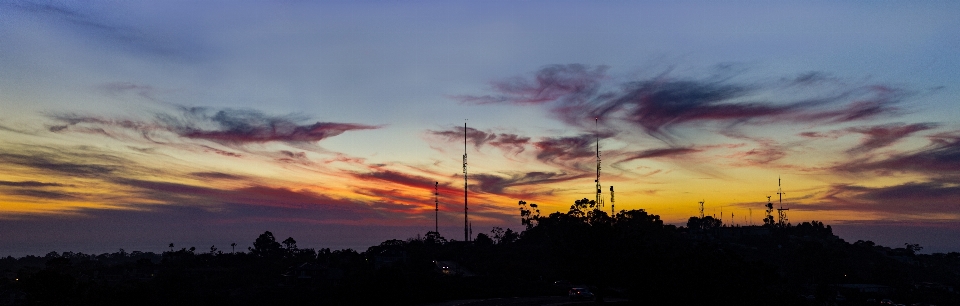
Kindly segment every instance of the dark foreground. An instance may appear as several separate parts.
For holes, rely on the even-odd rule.
[[[594,304],[590,301],[575,302],[566,297],[571,288],[589,288],[609,305],[878,305],[882,302],[922,305],[960,305],[960,253],[920,255],[921,245],[907,245],[901,248],[880,247],[868,241],[846,242],[833,235],[831,227],[815,221],[798,224],[770,224],[754,227],[728,227],[708,216],[703,219],[691,217],[686,227],[666,226],[658,217],[641,210],[622,211],[613,217],[591,207],[589,200],[577,200],[569,212],[540,217],[520,202],[523,232],[495,228],[488,234],[478,234],[472,242],[449,241],[433,231],[424,237],[387,241],[363,251],[298,248],[293,237],[281,241],[266,231],[244,252],[174,248],[161,254],[123,251],[97,255],[66,252],[20,258],[0,258],[0,305],[473,305],[545,305]]]

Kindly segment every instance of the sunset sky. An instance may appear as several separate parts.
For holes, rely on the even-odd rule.
[[[680,226],[698,212],[698,202],[704,200],[706,214],[724,218],[724,224],[762,224],[767,195],[776,201],[779,177],[790,222],[823,221],[848,242],[864,239],[895,247],[918,242],[926,252],[960,251],[960,17],[959,2],[855,2],[811,1],[795,4],[761,2],[526,1],[184,2],[176,1],[2,1],[0,13],[0,256],[63,252],[163,251],[167,246],[228,249],[233,241],[244,251],[262,231],[296,239],[300,247],[365,249],[387,239],[407,239],[434,229],[434,182],[439,182],[439,232],[448,239],[463,240],[463,123],[468,125],[470,213],[474,234],[488,233],[493,226],[521,229],[517,201],[540,204],[542,214],[567,210],[574,200],[593,197],[597,137],[603,160],[601,184],[610,211],[609,185],[615,186],[615,209],[644,209]]]

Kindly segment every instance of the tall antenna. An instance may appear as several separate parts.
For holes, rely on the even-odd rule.
[[[596,208],[599,209],[603,203],[601,186],[599,182],[601,170],[601,157],[599,144],[600,136],[598,130],[598,117],[595,117],[595,125],[597,130],[597,134],[596,147],[597,151],[596,155],[597,159],[597,174],[595,182],[596,184],[596,194],[595,198]]]
[[[615,209],[614,191],[614,187],[612,186],[610,186],[611,202],[611,216],[613,216],[616,214]]]
[[[435,229],[435,233],[439,234],[438,229],[438,210],[439,212],[438,205],[438,194],[439,196],[438,187],[438,182],[435,182]]]
[[[778,224],[779,226],[784,227],[788,224],[788,219],[786,215],[786,211],[790,209],[788,208],[783,208],[782,203],[782,195],[786,194],[784,193],[783,192],[781,186],[781,180],[779,176],[778,179],[778,190],[777,194],[779,195],[780,208],[778,209],[777,209],[779,217]]]
[[[468,211],[468,204],[467,191],[468,187],[467,174],[467,125],[465,121],[464,128],[464,146],[463,163],[464,185],[464,241],[469,241],[469,234]]]

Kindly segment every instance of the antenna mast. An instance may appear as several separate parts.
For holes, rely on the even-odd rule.
[[[603,203],[601,186],[599,182],[601,167],[601,158],[599,143],[600,136],[597,130],[597,134],[596,147],[597,151],[596,155],[597,159],[597,174],[595,182],[596,184],[596,193],[595,200],[596,208],[599,209]],[[595,126],[598,131],[598,117],[595,117]]]
[[[439,212],[438,205],[438,194],[439,196],[438,189],[438,182],[435,182],[435,229],[435,233],[439,234],[438,229],[438,210]]]
[[[778,225],[782,227],[787,227],[788,219],[786,215],[786,211],[790,208],[783,208],[782,203],[782,195],[786,194],[783,192],[781,186],[781,180],[778,176],[778,190],[777,194],[779,195],[780,208],[777,209],[779,217]]]
[[[467,174],[467,125],[465,121],[464,128],[464,146],[463,163],[464,185],[464,241],[469,241],[469,234],[468,211],[468,204],[467,191],[468,187]]]

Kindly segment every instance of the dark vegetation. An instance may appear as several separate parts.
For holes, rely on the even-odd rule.
[[[755,227],[727,227],[713,217],[691,217],[686,227],[667,226],[658,217],[642,210],[622,211],[613,216],[594,208],[592,200],[577,200],[568,212],[540,216],[536,205],[520,201],[522,232],[495,228],[488,234],[478,234],[473,242],[449,241],[433,231],[423,237],[386,241],[365,251],[298,248],[293,237],[280,241],[269,231],[260,235],[246,252],[222,251],[213,246],[206,250],[171,247],[162,254],[120,251],[112,254],[50,253],[43,257],[0,258],[0,304],[59,305],[258,305],[304,304],[333,305],[418,305],[450,300],[524,296],[564,295],[570,285],[584,284],[606,299],[646,305],[866,305],[889,298],[900,303],[928,303],[940,305],[960,305],[960,253],[917,254],[923,247],[909,244],[901,248],[882,247],[868,241],[846,242],[833,235],[830,225],[814,221],[795,225],[770,223]]]

